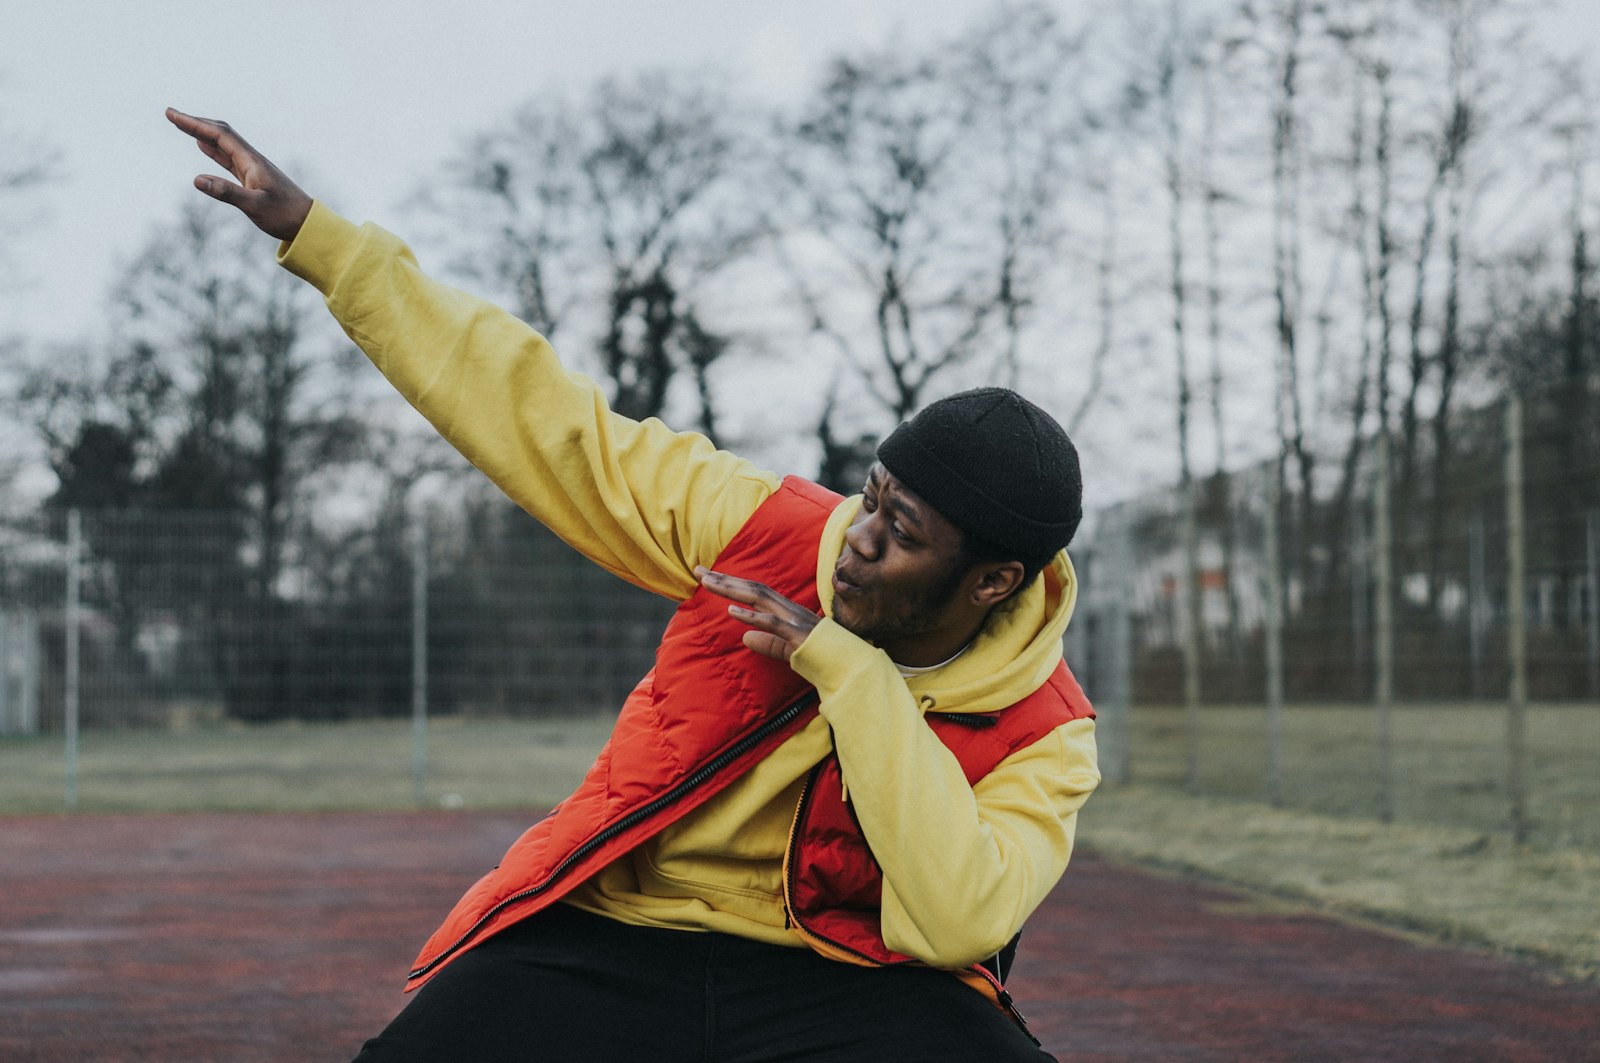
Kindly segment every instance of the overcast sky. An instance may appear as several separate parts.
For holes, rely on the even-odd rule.
[[[94,333],[111,276],[157,226],[171,218],[203,160],[161,118],[165,106],[228,119],[318,193],[350,215],[396,224],[394,206],[451,148],[458,134],[487,125],[516,102],[543,90],[583,87],[599,76],[657,65],[699,65],[727,71],[743,86],[772,100],[795,99],[818,75],[827,56],[857,47],[929,40],[955,32],[991,7],[990,0],[695,0],[690,4],[637,0],[539,0],[443,3],[438,0],[288,0],[250,5],[184,0],[63,0],[29,3],[8,3],[0,36],[0,128],[53,144],[63,153],[59,178],[31,199],[41,218],[10,250],[12,286],[0,293],[0,331],[54,340]],[[1566,50],[1588,40],[1588,54],[1600,53],[1600,23],[1593,0],[1553,0],[1540,35]],[[1096,4],[1066,1],[1064,12],[1094,11]]]
[[[814,0],[785,4],[730,0],[670,4],[622,0],[443,3],[438,0],[289,0],[249,5],[157,0],[55,0],[51,3],[8,3],[0,38],[0,121],[5,129],[53,143],[63,154],[60,179],[32,199],[44,215],[11,251],[27,287],[0,295],[0,333],[21,332],[41,340],[94,334],[111,278],[156,226],[170,220],[205,162],[161,116],[166,106],[227,120],[308,186],[347,214],[400,226],[393,208],[452,147],[458,135],[489,124],[513,104],[541,91],[584,87],[599,76],[654,66],[704,66],[730,72],[739,83],[774,100],[794,99],[818,75],[827,56],[852,47],[950,34],[989,7],[987,0]]]
[[[25,334],[38,352],[48,342],[103,338],[108,286],[156,227],[170,223],[206,161],[161,116],[166,106],[228,120],[311,191],[356,220],[375,220],[405,234],[409,226],[397,206],[454,147],[458,137],[491,124],[516,103],[540,92],[582,89],[601,76],[659,66],[708,68],[725,73],[743,90],[775,103],[796,99],[820,76],[826,59],[841,52],[949,37],[988,11],[992,0],[696,0],[691,4],[632,0],[538,0],[446,3],[439,0],[290,0],[246,5],[188,0],[59,0],[31,3],[12,0],[0,24],[0,130],[52,145],[61,153],[58,177],[29,200],[40,216],[23,236],[1,249],[0,336]],[[1593,0],[1550,0],[1537,36],[1566,54],[1600,55],[1600,23]],[[1067,15],[1113,9],[1110,4],[1062,2]]]

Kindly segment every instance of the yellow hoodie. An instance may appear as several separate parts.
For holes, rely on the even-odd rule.
[[[1016,702],[1042,684],[1060,657],[1062,637],[1077,594],[1072,566],[1063,552],[1025,594],[994,613],[969,651],[935,671],[904,678],[884,653],[826,618],[795,653],[790,665],[820,693],[819,717],[712,801],[602,870],[567,898],[576,906],[633,924],[725,932],[777,944],[804,945],[783,920],[781,862],[799,791],[809,770],[834,748],[853,807],[883,872],[882,935],[888,947],[939,967],[961,967],[995,954],[1060,878],[1071,852],[1078,810],[1098,782],[1092,720],[1073,721],[1011,757],[971,788],[954,758],[922,721],[921,712],[990,712]],[[318,202],[293,242],[279,248],[279,262],[320,289],[338,322],[394,385],[447,439],[516,502],[599,565],[641,587],[680,601],[695,590],[694,566],[709,566],[750,515],[777,487],[779,477],[712,446],[702,435],[673,432],[654,418],[639,423],[611,413],[597,384],[563,368],[542,336],[500,309],[427,278],[399,239],[372,224],[356,227]],[[832,604],[831,572],[860,496],[842,502],[826,524],[818,560],[818,588],[826,616]]]

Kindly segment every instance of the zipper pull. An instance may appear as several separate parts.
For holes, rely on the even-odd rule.
[[[1011,995],[1003,988],[999,988],[997,992],[997,999],[1003,1008],[1012,1018],[1021,1031],[1037,1046],[1042,1047],[1042,1043],[1029,1029],[1025,1018],[1016,1005]]]

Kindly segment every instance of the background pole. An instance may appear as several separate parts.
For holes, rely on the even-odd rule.
[[[427,807],[426,783],[428,766],[427,731],[427,690],[428,682],[427,637],[428,537],[426,517],[419,513],[415,519],[413,528],[412,645],[413,794],[417,807]]]
[[[1376,660],[1375,706],[1377,721],[1377,801],[1379,819],[1390,823],[1394,817],[1394,799],[1392,781],[1391,717],[1393,700],[1394,648],[1393,530],[1391,516],[1390,445],[1386,430],[1379,433],[1375,458],[1374,513]]]
[[[1200,715],[1202,691],[1201,669],[1202,609],[1198,554],[1198,485],[1192,481],[1184,492],[1182,525],[1183,577],[1183,640],[1182,647],[1187,750],[1186,782],[1189,792],[1198,794],[1200,779],[1199,751],[1201,731]]]
[[[1284,802],[1282,719],[1283,715],[1284,689],[1282,636],[1283,626],[1283,600],[1278,509],[1281,500],[1278,471],[1273,472],[1264,514],[1264,561],[1266,572],[1265,634],[1268,759],[1267,770],[1267,797],[1272,806],[1281,807]]]
[[[1586,529],[1586,562],[1588,662],[1588,689],[1591,697],[1600,700],[1600,509],[1592,509],[1587,512]]]
[[[78,802],[79,714],[80,708],[81,622],[80,617],[82,538],[81,512],[73,508],[68,514],[68,531],[66,589],[64,702],[65,778],[65,805],[68,810],[76,809]]]
[[[1469,523],[1468,623],[1471,691],[1474,698],[1483,697],[1487,686],[1484,678],[1485,642],[1492,615],[1487,588],[1487,572],[1485,523],[1481,512],[1474,512]]]
[[[1528,837],[1525,785],[1527,673],[1526,648],[1526,589],[1522,421],[1523,411],[1520,397],[1513,395],[1508,399],[1505,424],[1506,438],[1506,497],[1508,540],[1508,652],[1511,670],[1506,732],[1508,801],[1513,838],[1519,845]]]

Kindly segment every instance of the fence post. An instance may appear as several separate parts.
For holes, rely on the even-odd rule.
[[[1375,703],[1377,734],[1378,783],[1377,788],[1378,812],[1381,822],[1391,822],[1395,816],[1392,783],[1391,717],[1393,698],[1394,630],[1393,553],[1393,535],[1391,515],[1390,443],[1387,428],[1380,431],[1376,440],[1374,497],[1375,651],[1376,662]]]
[[[1586,580],[1588,655],[1588,686],[1591,698],[1600,699],[1600,509],[1589,509],[1586,515]]]
[[[1506,442],[1505,472],[1508,546],[1508,650],[1511,671],[1507,721],[1507,786],[1512,833],[1516,844],[1525,843],[1528,833],[1525,786],[1526,710],[1527,691],[1525,554],[1523,441],[1522,437],[1523,407],[1519,396],[1508,397],[1505,422]]]
[[[1282,717],[1283,713],[1284,689],[1282,636],[1283,626],[1283,593],[1281,577],[1281,555],[1278,520],[1281,497],[1280,479],[1282,457],[1272,473],[1264,515],[1264,562],[1266,571],[1265,640],[1268,749],[1267,782],[1268,800],[1273,807],[1282,807],[1284,800]]]
[[[1107,603],[1102,644],[1106,649],[1100,680],[1100,693],[1110,709],[1107,732],[1107,778],[1116,783],[1125,784],[1132,781],[1131,759],[1131,680],[1133,631],[1130,606],[1132,575],[1132,561],[1128,527],[1122,527],[1113,539],[1115,547],[1103,561],[1100,570],[1111,586],[1104,599]]]
[[[1358,499],[1351,507],[1349,534],[1352,654],[1351,655],[1352,677],[1365,677],[1370,671],[1370,624],[1369,611],[1370,575],[1369,567],[1370,553],[1366,522],[1367,514]],[[1352,693],[1365,690],[1365,682],[1358,678],[1352,678]]]
[[[420,808],[427,805],[426,787],[428,763],[427,748],[427,688],[428,684],[427,631],[428,541],[426,515],[419,511],[414,520],[412,542],[412,654],[413,794],[416,805]]]
[[[1485,526],[1482,513],[1474,511],[1469,523],[1469,546],[1468,623],[1471,691],[1474,698],[1484,696],[1485,636],[1490,623],[1491,609],[1487,591]]]
[[[65,754],[65,807],[69,810],[76,809],[78,802],[79,715],[81,646],[80,617],[82,534],[80,510],[74,508],[68,512],[65,623],[65,669],[63,702]]]
[[[11,628],[10,618],[0,602],[0,735],[15,733],[27,733],[22,724],[22,712],[20,707],[13,708],[11,702],[10,662],[12,655],[11,645],[19,640]]]
[[[1182,527],[1184,627],[1182,654],[1184,673],[1184,696],[1187,743],[1186,785],[1190,793],[1199,793],[1199,754],[1201,686],[1201,609],[1198,552],[1197,486],[1192,480],[1184,490]]]

